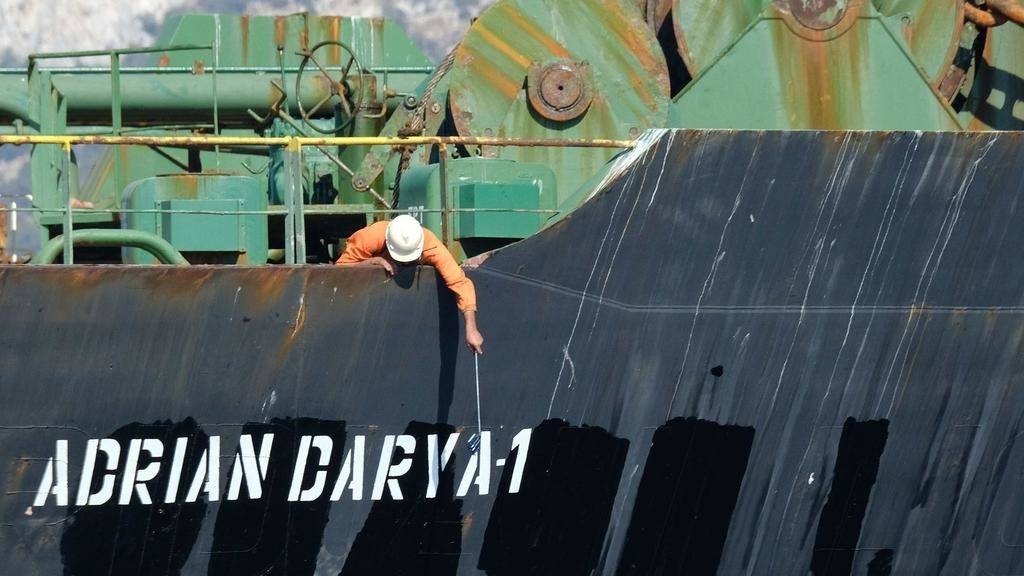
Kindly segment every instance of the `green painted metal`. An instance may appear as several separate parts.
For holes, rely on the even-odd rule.
[[[539,230],[555,208],[552,195],[543,194],[536,182],[503,181],[499,182],[479,182],[459,185],[456,206],[461,210],[473,210],[468,212],[458,212],[454,219],[454,236],[459,239],[488,238],[519,239],[527,237]],[[514,212],[502,212],[507,209],[519,210]]]
[[[346,43],[359,54],[360,63],[367,68],[402,67],[432,67],[431,62],[400,28],[387,19],[298,13],[279,16],[252,16],[237,14],[185,14],[169,18],[164,24],[156,45],[165,46],[188,44],[204,44],[218,37],[222,50],[220,58],[220,66],[278,66],[282,57],[284,66],[297,66],[302,58],[296,53],[326,40],[336,40]],[[169,66],[190,65],[196,60],[206,60],[210,55],[201,51],[169,53],[160,58]],[[339,64],[343,53],[339,50],[334,52],[335,61],[328,60],[325,64]],[[278,45],[283,49],[279,56]]]
[[[811,28],[788,12],[768,11],[751,24],[673,100],[669,126],[693,128],[794,129],[939,130],[961,130],[955,111],[933,88],[928,73],[916,62],[901,36],[894,33],[884,17],[869,4],[849,3],[846,12],[835,16],[835,22],[822,30]]]
[[[186,266],[190,263],[169,242],[151,233],[139,230],[95,229],[75,230],[71,235],[71,242],[77,246],[110,247],[130,247],[147,251],[157,260],[162,263],[180,266]],[[65,237],[58,236],[45,243],[42,247],[33,257],[32,264],[38,265],[53,264],[65,249]]]
[[[965,17],[964,0],[496,0],[472,25],[451,56],[435,69],[398,27],[382,19],[308,15],[266,16],[188,14],[170,18],[154,48],[35,55],[26,70],[0,70],[0,134],[110,134],[153,136],[451,135],[543,139],[630,139],[648,128],[943,130],[1024,129],[1024,30],[1012,24],[987,29]],[[69,151],[56,144],[34,145],[31,155],[34,200],[47,235],[82,226],[126,224],[155,232],[191,253],[240,253],[248,263],[262,263],[272,248],[289,264],[323,260],[352,229],[387,214],[393,201],[403,208],[419,207],[423,220],[460,255],[476,253],[494,243],[520,238],[564,216],[588,198],[617,149],[542,147],[348,145],[282,148],[227,142],[185,147],[114,145],[79,182],[78,156],[93,155],[77,145]],[[143,203],[153,213],[130,213],[139,184],[163,173],[210,179],[202,196],[181,195],[173,186]],[[52,57],[87,54],[109,56],[109,68],[59,68]],[[71,198],[87,201],[107,213],[63,210]],[[211,176],[247,178],[243,195]],[[133,248],[128,261],[153,261]]]
[[[68,124],[112,125],[112,101],[120,101],[119,111],[123,125],[148,127],[154,124],[153,110],[160,110],[159,124],[213,124],[215,109],[219,115],[218,120],[230,126],[250,126],[253,120],[246,110],[263,110],[270,107],[280,94],[265,73],[240,70],[229,72],[195,74],[188,69],[171,69],[123,70],[120,74],[120,91],[112,90],[112,77],[105,71],[89,73],[55,71],[48,75],[53,88],[67,101]],[[329,87],[315,73],[303,76],[302,94],[304,103],[308,108],[329,94]],[[285,75],[290,89],[295,86],[296,74],[290,73]]]
[[[123,73],[121,84],[122,117],[124,122],[144,128],[130,132],[139,135],[187,135],[201,126],[213,126],[213,83],[211,75],[196,76],[188,72],[157,72]],[[110,124],[111,80],[104,71],[93,74],[40,71],[35,75],[40,86],[36,109],[42,120],[41,133],[66,133],[69,124]],[[99,161],[80,191],[77,178],[73,184],[75,197],[90,201],[101,208],[117,206],[121,189],[129,182],[157,174],[189,170],[188,152],[184,150],[123,147],[110,150]],[[221,109],[219,120],[235,127],[220,131],[226,135],[253,135],[252,120],[247,110],[268,108],[278,95],[263,72],[221,74],[217,88],[226,94],[217,99]],[[35,147],[32,164],[37,206],[44,208],[59,208],[61,199],[46,191],[55,189],[57,173],[53,168],[60,158],[55,147]],[[208,151],[200,154],[198,167],[236,174],[246,174],[251,171],[244,166],[266,166],[265,150],[255,150],[251,153],[214,154]],[[303,95],[311,105],[329,93],[316,75],[306,77]],[[144,124],[153,124],[154,110],[158,110],[161,125],[145,128]],[[55,100],[43,98],[42,94],[54,91],[62,96]],[[50,223],[49,216],[43,216],[44,224]]]
[[[396,137],[400,134],[443,136],[453,135],[448,122],[447,107],[450,78],[443,62],[430,78],[426,78],[387,120],[380,130],[380,136]],[[396,187],[400,188],[401,173],[412,166],[424,166],[432,163],[437,155],[437,147],[426,146],[399,148],[392,146],[376,146],[370,148],[364,157],[357,162],[357,168],[352,180],[355,189],[364,189],[374,185],[381,190],[394,192]]]
[[[540,164],[531,164],[502,159],[478,158],[448,160],[446,178],[442,178],[441,164],[412,167],[402,176],[402,192],[398,208],[413,213],[427,227],[440,237],[445,237],[445,217],[450,218],[448,227],[457,243],[456,250],[469,257],[492,245],[490,239],[522,239],[541,229],[556,212],[558,192],[555,173],[548,167]],[[508,243],[499,240],[497,244]]]
[[[266,264],[268,245],[267,201],[261,182],[254,177],[182,174],[147,178],[134,182],[125,189],[124,207],[130,209],[124,216],[124,228],[142,231],[164,239],[180,250],[192,254],[195,261],[258,264]],[[134,264],[152,264],[152,256],[130,247],[123,252],[123,261]]]
[[[165,46],[216,43],[220,48],[213,63],[210,51],[176,51],[155,55],[153,65],[173,67],[193,67],[197,61],[208,67],[268,68],[268,70],[295,69],[300,66],[304,52],[324,41],[339,42],[350,48],[355,55],[360,68],[378,76],[376,101],[389,97],[399,99],[412,92],[433,67],[432,63],[401,29],[386,19],[339,16],[321,16],[299,13],[285,16],[256,16],[221,14],[185,14],[166,21],[156,45]],[[318,54],[320,63],[329,69],[347,64],[347,53],[340,47],[331,45]],[[295,94],[289,94],[285,109],[295,115]],[[283,79],[282,85],[289,88],[295,84],[289,79]]]
[[[883,22],[905,45],[915,61],[924,71],[932,86],[938,87],[949,72],[950,66],[956,54],[960,37],[964,24],[964,5],[962,1],[938,0],[872,0],[874,7],[882,17]]]
[[[245,200],[220,198],[207,200],[195,199],[180,199],[164,200],[156,203],[161,213],[158,220],[158,234],[181,251],[243,253],[248,252],[247,227],[240,212],[246,211]]]
[[[377,202],[379,208],[390,207],[390,202],[384,201],[376,189],[361,191],[354,188],[352,175],[368,150],[369,146],[353,146],[335,147],[318,146],[304,148],[302,158],[303,201],[309,204],[353,205]],[[281,118],[274,121],[267,132],[267,136],[310,136],[315,137],[324,133],[331,133],[337,125],[337,118],[300,121],[281,111]],[[268,171],[271,203],[283,203],[285,184],[283,173],[285,150],[281,147],[273,147],[269,153]],[[358,115],[352,124],[345,128],[344,132],[359,135],[378,135],[385,120],[384,115]]]
[[[678,51],[693,77],[710,67],[736,39],[759,18],[789,18],[791,22],[810,31],[823,31],[838,23],[848,11],[855,17],[863,17],[866,0],[840,0],[816,3],[822,8],[819,15],[810,7],[816,5],[802,0],[674,0],[672,13]],[[948,71],[963,24],[963,3],[958,0],[870,0],[874,7],[893,31],[902,39],[918,64],[924,69],[933,86],[937,86]],[[798,53],[790,57],[802,58]]]
[[[290,147],[285,150],[283,175],[285,180],[284,203],[287,210],[285,217],[285,230],[284,243],[286,260],[286,264],[293,264],[306,263],[304,224],[305,220],[302,211],[303,204],[302,197],[302,170],[301,147]]]
[[[18,123],[26,133],[61,134],[87,131],[99,134],[159,135],[221,134],[231,136],[254,136],[298,112],[300,96],[307,111],[322,103],[318,116],[350,127],[343,135],[377,136],[387,117],[432,70],[431,63],[398,27],[382,19],[297,14],[282,17],[203,14],[187,14],[168,20],[155,48],[35,55],[29,70],[0,74],[0,96],[5,96],[0,119]],[[238,175],[261,175],[263,194],[270,193],[269,165],[266,148],[182,149],[120,146],[107,149],[81,186],[77,173],[77,156],[74,152],[69,181],[71,195],[100,209],[115,209],[121,205],[124,189],[129,183],[159,174],[211,172]],[[35,206],[44,210],[40,222],[50,229],[62,223],[61,152],[56,146],[35,146],[31,160]],[[374,194],[355,190],[350,183],[351,170],[367,152],[366,147],[329,150],[313,164],[333,170],[332,204],[365,205]],[[330,98],[338,78],[348,71],[350,84],[361,88],[353,121],[337,117],[338,109]],[[110,68],[61,68],[56,58],[86,55],[109,55]],[[112,214],[74,214],[76,224],[114,223]],[[147,55],[152,61],[146,66],[125,66],[123,55]],[[355,57],[350,71],[341,69],[347,46]],[[312,54],[316,62],[306,60],[316,43],[335,41]],[[314,176],[305,195],[313,203],[323,195],[313,194]],[[349,232],[347,224],[333,235]]]
[[[665,125],[668,107],[668,70],[656,38],[643,21],[634,1],[620,0],[505,0],[495,3],[476,20],[459,45],[450,75],[449,100],[453,123],[462,136],[512,136],[530,138],[633,138],[647,128]],[[480,151],[482,155],[547,165],[559,175],[559,193],[567,196],[614,155],[613,150],[591,150],[524,148]],[[571,93],[581,85],[590,104],[571,109]],[[547,90],[550,109],[537,106],[535,92]],[[565,99],[570,118],[561,120],[560,100]],[[562,74],[543,75],[561,65],[571,70]]]
[[[29,116],[29,108],[27,78],[23,70],[17,69],[0,69],[0,124],[10,124],[16,121],[25,121]]]
[[[72,204],[73,200],[71,183],[72,177],[72,173],[70,169],[72,165],[72,151],[70,146],[66,146],[62,148],[61,177],[61,185],[63,214],[62,227],[64,242],[63,250],[66,264],[74,264],[74,253],[72,235],[74,228]]]
[[[716,0],[675,0],[672,7],[673,23],[679,53],[692,77],[709,67],[770,5],[770,0],[742,0],[727,2]]]
[[[349,48],[356,58],[358,68],[379,75],[377,99],[400,98],[412,91],[433,68],[432,63],[394,23],[380,18],[321,16],[300,13],[286,16],[256,16],[217,14],[187,14],[171,19],[165,24],[157,45],[167,46],[190,44],[216,43],[220,48],[213,63],[209,51],[174,51],[156,56],[153,65],[192,67],[199,61],[206,67],[266,68],[270,71],[299,68],[305,53],[322,42],[334,42]],[[329,69],[347,64],[348,54],[343,47],[336,44],[317,52],[318,62]],[[286,103],[287,110],[295,114],[295,94],[290,94]],[[289,88],[295,84],[282,76],[282,85]]]

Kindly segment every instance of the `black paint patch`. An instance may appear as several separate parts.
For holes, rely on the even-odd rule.
[[[710,373],[715,377],[721,377],[724,373],[724,368],[722,365],[718,365],[712,368],[711,367]]]
[[[269,424],[255,423],[244,425],[241,434],[251,434],[257,452],[264,434],[273,432],[274,436],[269,465],[261,499],[251,500],[243,482],[238,500],[226,501],[233,458],[224,460],[227,471],[221,475],[227,477],[215,526],[208,573],[220,575],[310,575],[314,573],[331,505],[330,494],[344,458],[346,433],[345,422],[301,418],[297,419],[272,419]],[[320,435],[332,438],[332,448],[327,466],[319,467],[319,449],[310,447],[301,488],[309,488],[314,482],[316,471],[326,470],[326,484],[320,497],[308,502],[289,502],[288,498],[302,437],[306,435]]]
[[[547,420],[533,430],[520,493],[508,494],[515,456],[509,454],[487,526],[478,567],[493,576],[509,576],[557,574],[561,576],[588,575],[597,565],[628,448],[628,441],[615,437],[599,427],[573,427],[561,420]]]
[[[464,450],[464,441],[460,443],[439,477],[436,497],[427,499],[428,458],[427,453],[427,437],[431,434],[438,435],[438,450],[442,450],[454,427],[448,425],[411,422],[403,433],[417,438],[410,471],[398,478],[402,499],[396,501],[386,489],[381,500],[375,501],[361,531],[357,535],[341,572],[342,576],[384,575],[448,576],[456,574],[462,547],[462,501],[454,499],[456,455]],[[407,456],[397,450],[390,463],[397,463]]]
[[[639,487],[617,572],[618,575],[716,574],[755,436],[754,428],[722,424],[691,418],[676,418],[659,427],[654,436]]]
[[[876,481],[880,459],[887,441],[888,419],[859,422],[850,417],[845,422],[840,442],[829,495],[820,515],[811,566],[811,572],[817,576],[834,576],[850,574],[871,491]]]
[[[193,548],[201,528],[207,505],[202,498],[193,503],[184,503],[184,497],[179,497],[174,504],[164,504],[171,468],[171,463],[176,438],[188,438],[188,451],[184,459],[182,479],[191,479],[198,468],[200,456],[208,445],[208,437],[190,417],[179,423],[167,421],[148,424],[133,423],[120,428],[107,437],[118,441],[121,448],[112,498],[104,506],[74,506],[78,483],[72,479],[67,523],[60,543],[65,575],[99,574],[148,574],[171,575],[179,574]],[[130,439],[158,438],[165,445],[158,475],[146,484],[152,500],[152,505],[141,505],[134,491],[129,505],[119,505],[117,501],[123,480],[124,464]],[[91,485],[95,491],[99,487],[106,472],[106,455],[99,451]],[[144,467],[152,460],[140,458],[139,469]]]
[[[894,551],[891,549],[884,549],[876,552],[873,558],[869,563],[867,572],[868,576],[889,576],[892,571],[892,567]]]

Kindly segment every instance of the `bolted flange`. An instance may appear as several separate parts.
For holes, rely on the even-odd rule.
[[[592,95],[589,64],[585,62],[574,62],[566,60],[560,60],[547,64],[533,63],[528,72],[527,84],[529,100],[533,110],[545,118],[560,122],[566,122],[582,116],[591,103]]]

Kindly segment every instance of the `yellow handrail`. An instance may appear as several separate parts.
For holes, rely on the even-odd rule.
[[[617,148],[630,150],[636,144],[631,140],[593,139],[537,139],[478,137],[449,137],[427,136],[397,137],[295,137],[179,136],[47,135],[0,135],[0,144],[20,145],[53,144],[66,146],[79,145],[121,145],[194,146],[367,146],[388,145],[392,146],[441,145],[540,147]]]
[[[0,145],[59,145],[63,148],[65,165],[71,165],[71,148],[76,145],[129,145],[212,148],[236,146],[280,146],[301,157],[303,146],[410,146],[437,145],[440,149],[442,180],[446,174],[447,146],[534,147],[568,147],[630,149],[635,147],[634,140],[590,139],[537,139],[482,137],[450,137],[428,136],[394,137],[319,137],[297,136],[273,137],[247,137],[212,135],[166,136],[134,135],[79,135],[18,134],[14,135],[0,135]],[[293,260],[301,262],[305,256],[305,240],[303,206],[294,202],[295,190],[287,194],[285,222],[286,238],[286,261],[292,263],[293,252],[302,256]],[[73,262],[74,248],[70,232],[73,228],[71,192],[65,177],[63,207],[53,211],[63,213],[64,247],[65,262]],[[447,202],[441,207],[444,216],[443,239],[447,245],[450,241],[449,220],[454,209]],[[385,208],[389,204],[370,188],[370,192]],[[294,245],[288,244],[290,238]]]

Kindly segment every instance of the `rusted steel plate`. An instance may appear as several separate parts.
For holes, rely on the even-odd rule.
[[[1024,472],[1024,312],[1019,247],[1024,241],[1021,133],[669,132],[621,158],[618,176],[581,209],[548,230],[494,254],[470,274],[478,288],[486,354],[479,361],[483,429],[489,434],[475,461],[465,443],[477,422],[473,361],[460,342],[458,316],[451,297],[429,269],[404,271],[389,282],[380,270],[331,268],[0,268],[0,479],[0,552],[10,573],[281,574],[474,574],[831,573],[1014,573],[1024,568],[1017,550],[1024,505],[1019,479]]]
[[[714,0],[674,0],[673,15],[679,52],[692,76],[702,72],[735,43],[747,28],[759,18],[782,18],[790,21],[792,32],[813,42],[830,41],[855,25],[858,18],[881,18],[902,41],[935,87],[945,76],[955,55],[964,21],[964,8],[962,0],[823,0],[812,2],[801,0],[749,0],[734,2],[722,2]],[[788,60],[803,59],[816,48],[808,46],[806,50],[784,55]]]
[[[476,20],[458,47],[450,77],[449,101],[455,127],[462,136],[514,136],[528,138],[582,138],[631,139],[647,128],[664,126],[667,118],[669,89],[666,64],[654,34],[648,29],[634,0],[587,0],[572,2],[553,0],[503,0],[494,4]],[[552,166],[558,175],[559,199],[565,199],[616,152],[607,150],[491,149],[483,153],[528,162],[539,162]]]

